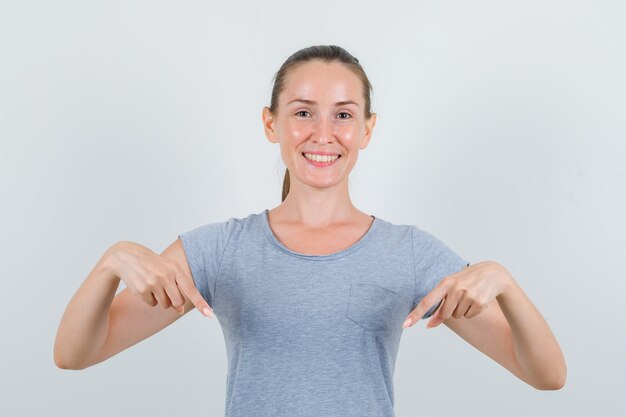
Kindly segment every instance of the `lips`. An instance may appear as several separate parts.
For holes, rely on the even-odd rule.
[[[342,156],[338,153],[334,152],[322,152],[318,151],[314,152],[308,152],[306,151],[301,154],[304,156],[304,154],[322,155],[327,156],[333,156],[338,155],[339,157]]]
[[[302,155],[305,159],[310,160],[307,156],[308,155],[313,155],[337,157],[333,159],[335,160],[338,159],[343,155],[336,153],[315,153],[303,152]]]
[[[338,157],[328,162],[318,161],[308,159],[305,155],[305,153],[302,153],[303,158],[310,164],[316,167],[324,167],[332,165],[337,162],[337,160],[342,156],[338,154],[330,154],[331,155],[335,155]],[[325,154],[328,155],[330,155],[329,154]]]

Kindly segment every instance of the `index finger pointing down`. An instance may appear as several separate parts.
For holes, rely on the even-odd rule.
[[[178,285],[181,289],[185,296],[186,296],[191,300],[195,307],[207,317],[212,317],[212,310],[206,300],[202,296],[195,285],[191,277],[187,276],[183,274],[178,274],[176,280]]]

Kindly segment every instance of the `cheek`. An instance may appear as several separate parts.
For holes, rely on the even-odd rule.
[[[358,136],[358,132],[351,128],[339,129],[338,135],[341,139],[344,144],[347,148],[352,148],[358,146],[357,140]]]
[[[303,130],[298,128],[294,128],[289,131],[289,134],[291,138],[296,140],[297,141],[301,140],[302,138],[307,136],[306,132]]]
[[[310,135],[311,129],[307,124],[294,122],[295,123],[287,123],[285,131],[286,131],[290,138],[297,139],[301,139]]]

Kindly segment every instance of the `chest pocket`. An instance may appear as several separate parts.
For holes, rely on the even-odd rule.
[[[393,313],[398,300],[398,293],[391,289],[374,284],[352,283],[350,286],[346,316],[348,318],[367,330],[376,331],[388,329],[392,326]]]

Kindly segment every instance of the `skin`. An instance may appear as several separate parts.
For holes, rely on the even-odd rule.
[[[142,245],[133,242],[123,241],[116,243],[106,250],[70,301],[64,313],[58,328],[54,346],[54,362],[60,369],[81,370],[90,367],[107,359],[151,336],[168,326],[194,308],[203,313],[207,317],[212,317],[212,310],[194,285],[181,241],[177,239],[158,255]],[[116,295],[119,284],[122,279],[127,286]]]
[[[355,75],[343,65],[336,63],[325,63],[317,60],[300,66],[289,73],[285,88],[280,95],[277,114],[273,115],[266,106],[262,114],[265,134],[269,141],[280,145],[281,156],[290,173],[290,191],[284,202],[269,211],[270,224],[277,238],[293,250],[310,254],[322,254],[335,252],[349,246],[367,231],[373,220],[371,216],[357,209],[351,202],[348,187],[348,175],[356,163],[359,152],[367,147],[376,121],[376,114],[366,120],[364,113],[365,102],[361,83]],[[332,165],[322,168],[311,165],[301,154],[305,151],[319,151],[336,152],[342,156]],[[314,100],[317,104],[288,103],[296,99]],[[337,102],[347,100],[357,103],[337,106]]]
[[[286,200],[270,211],[270,224],[277,237],[290,249],[306,254],[328,254],[347,248],[361,237],[371,225],[372,217],[354,207],[349,196],[348,177],[357,161],[359,152],[369,144],[376,119],[375,113],[369,120],[364,115],[363,85],[356,75],[340,63],[315,60],[297,67],[289,73],[286,85],[279,98],[278,111],[273,115],[266,106],[262,115],[265,134],[270,143],[279,144],[281,156],[290,173],[290,190]],[[566,379],[566,364],[558,343],[543,317],[506,268],[494,261],[482,261],[444,278],[416,307],[408,316],[403,328],[411,327],[434,305],[441,303],[426,326],[431,328],[443,323],[464,340],[536,389],[555,390],[563,387]],[[333,165],[321,169],[310,164],[302,157],[302,151],[334,151],[342,155]],[[288,103],[296,99],[314,100],[316,104]],[[351,100],[357,104],[337,106],[337,102]]]

